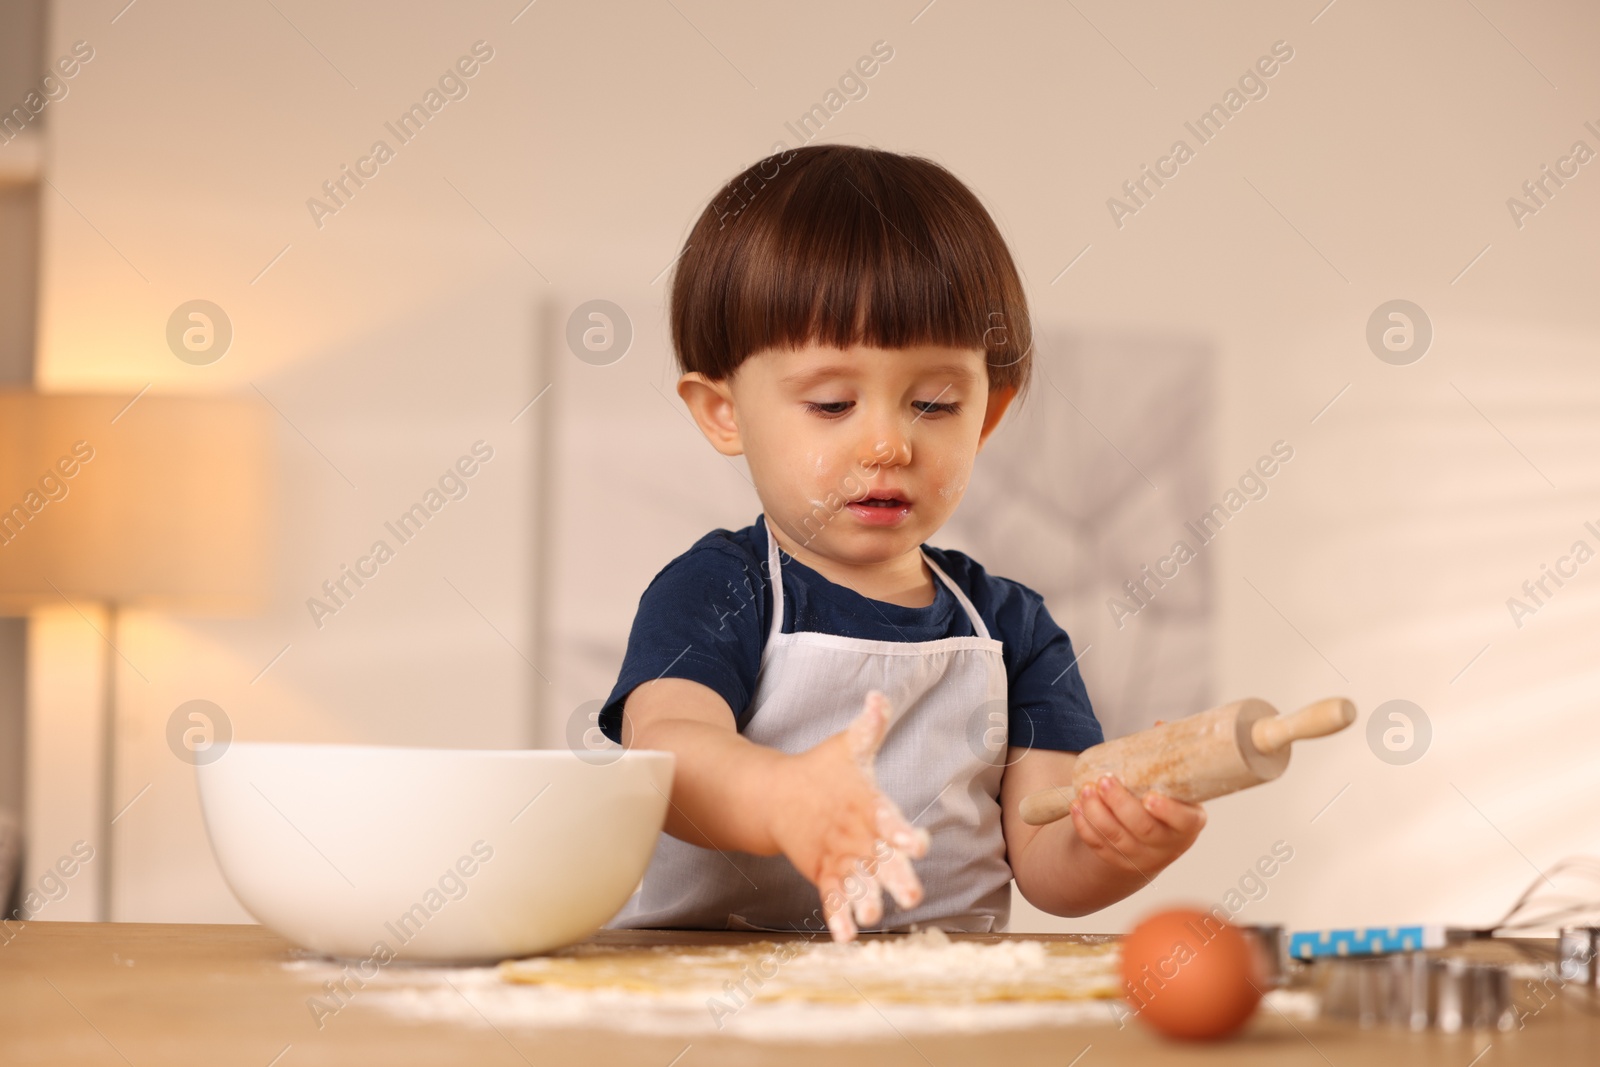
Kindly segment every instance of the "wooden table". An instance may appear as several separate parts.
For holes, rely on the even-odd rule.
[[[519,1029],[467,1023],[403,1022],[356,999],[319,1032],[306,1006],[313,980],[283,965],[293,957],[290,944],[259,927],[240,925],[96,924],[37,922],[0,931],[0,1063],[10,1067],[33,1064],[294,1067],[317,1064],[581,1064],[592,1067],[616,1063],[669,1067],[827,1062],[832,1067],[939,1067],[965,1063],[1099,1067],[1112,1064],[1305,1064],[1317,1067],[1464,1067],[1600,1063],[1600,1018],[1557,1000],[1517,1031],[1450,1035],[1385,1029],[1364,1030],[1328,1020],[1292,1022],[1263,1008],[1240,1038],[1213,1047],[1168,1043],[1134,1023],[955,1036],[899,1035],[887,1028],[881,1040],[791,1046],[716,1036],[656,1037],[580,1029]],[[619,944],[741,943],[748,935],[603,931],[596,939]]]

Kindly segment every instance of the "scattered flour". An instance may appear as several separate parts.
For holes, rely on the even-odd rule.
[[[965,1033],[1045,1027],[1125,1024],[1129,1013],[1119,997],[1118,956],[1113,938],[1100,943],[952,940],[936,928],[901,937],[863,940],[842,946],[828,941],[759,942],[723,947],[580,945],[551,954],[489,967],[434,967],[391,964],[353,990],[346,1002],[378,1009],[404,1021],[442,1021],[504,1029],[599,1028],[660,1035],[724,1034],[756,1040],[825,1042],[898,1038],[897,1034]],[[308,995],[328,999],[326,984],[347,973],[341,963],[318,957],[301,957],[284,965],[308,979]],[[1315,1015],[1314,997],[1275,990],[1268,1001],[1291,1018]]]

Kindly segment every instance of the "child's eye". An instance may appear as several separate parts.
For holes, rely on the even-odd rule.
[[[819,416],[835,418],[844,414],[854,405],[854,401],[836,401],[834,402],[806,402],[805,406],[808,411]],[[960,411],[960,402],[913,401],[913,406],[919,413],[919,417],[923,415],[947,413],[954,414]]]

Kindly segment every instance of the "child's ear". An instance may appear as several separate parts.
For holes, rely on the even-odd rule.
[[[1018,392],[1017,386],[1006,386],[990,391],[978,446],[980,450],[992,432],[996,427]]]
[[[678,394],[687,406],[696,423],[710,442],[720,453],[730,456],[743,454],[742,440],[737,421],[730,387],[727,380],[714,380],[698,372],[690,372],[681,377],[677,387]]]

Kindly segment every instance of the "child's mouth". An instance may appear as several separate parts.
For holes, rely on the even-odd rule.
[[[864,523],[877,526],[888,526],[898,524],[904,520],[911,509],[911,502],[897,495],[883,494],[872,494],[865,498],[849,503],[846,508]]]

